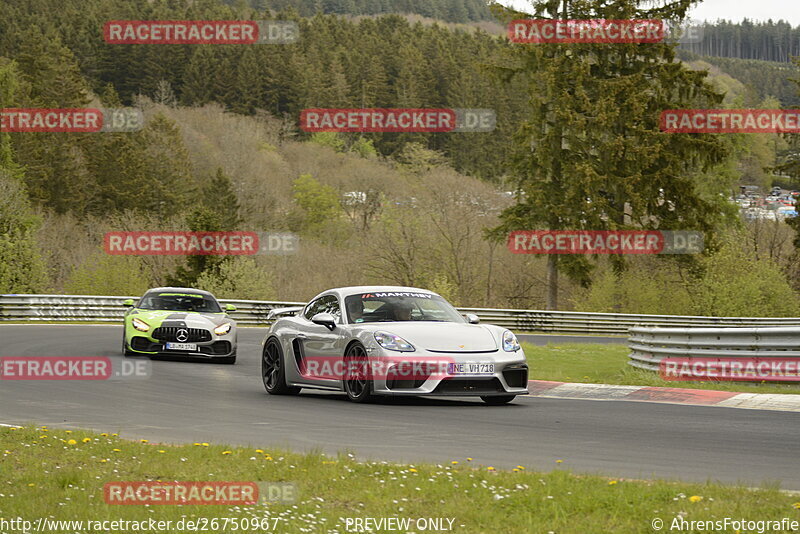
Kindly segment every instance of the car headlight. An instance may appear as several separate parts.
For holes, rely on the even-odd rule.
[[[132,320],[132,324],[135,329],[140,331],[145,332],[149,331],[150,327],[147,323],[138,318],[134,317]]]
[[[509,330],[505,330],[503,333],[502,340],[503,350],[507,352],[515,352],[521,348],[519,343],[514,333]]]
[[[398,336],[390,333],[378,331],[374,333],[374,338],[380,346],[388,350],[403,352],[411,352],[416,350],[409,342]]]
[[[232,326],[231,323],[225,323],[223,324],[218,326],[214,329],[214,333],[217,335],[221,336],[226,334],[230,331]]]

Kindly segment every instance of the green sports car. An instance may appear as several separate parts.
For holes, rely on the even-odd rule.
[[[237,346],[236,322],[227,315],[237,309],[229,303],[224,309],[211,293],[189,288],[164,287],[148,290],[135,305],[133,299],[125,300],[124,305],[130,308],[125,314],[122,349],[124,355],[171,355],[213,359],[222,363],[232,364],[236,362]]]

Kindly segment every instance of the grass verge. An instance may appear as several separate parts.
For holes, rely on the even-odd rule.
[[[333,458],[317,454],[300,454],[270,449],[237,448],[205,444],[175,446],[127,441],[114,435],[31,427],[14,428],[0,427],[0,522],[19,517],[33,522],[43,516],[53,520],[96,521],[124,519],[134,521],[227,518],[269,518],[278,522],[259,532],[347,532],[345,518],[452,518],[452,531],[466,534],[495,533],[573,533],[600,532],[633,533],[650,532],[653,519],[663,520],[666,530],[679,516],[687,520],[720,520],[726,517],[754,520],[800,520],[800,498],[781,492],[775,487],[756,490],[725,485],[615,479],[570,474],[565,463],[557,463],[555,471],[545,474],[528,471],[521,466],[513,471],[492,470],[460,458],[447,465],[402,465],[383,462],[358,462],[345,453]],[[102,487],[107,481],[288,481],[296,484],[300,499],[293,505],[262,504],[251,506],[106,505]],[[89,532],[73,524],[68,532]],[[48,532],[59,532],[51,522]],[[216,527],[215,532],[235,531]]]
[[[551,343],[545,346],[522,343],[531,369],[530,379],[585,383],[596,383],[698,389],[707,389],[753,393],[777,393],[800,394],[800,385],[795,384],[707,381],[667,381],[660,378],[657,373],[637,369],[627,365],[629,350],[627,346],[619,344],[557,344]]]

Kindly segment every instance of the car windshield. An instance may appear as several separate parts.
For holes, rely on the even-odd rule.
[[[443,298],[437,295],[428,293],[402,292],[375,292],[352,295],[345,298],[345,305],[349,323],[354,324],[377,322],[414,321],[465,322],[461,314]]]
[[[146,294],[139,303],[138,308],[149,310],[162,310],[190,312],[218,313],[222,311],[218,303],[213,297],[196,294],[162,293]]]

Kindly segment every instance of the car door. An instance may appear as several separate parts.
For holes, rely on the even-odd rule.
[[[302,375],[300,381],[311,384],[335,387],[339,387],[341,362],[345,340],[340,303],[336,295],[324,295],[307,306],[302,319],[302,327],[298,332],[293,347],[298,365]],[[314,324],[310,318],[319,313],[329,313],[336,319],[337,325],[332,331],[326,326]]]

